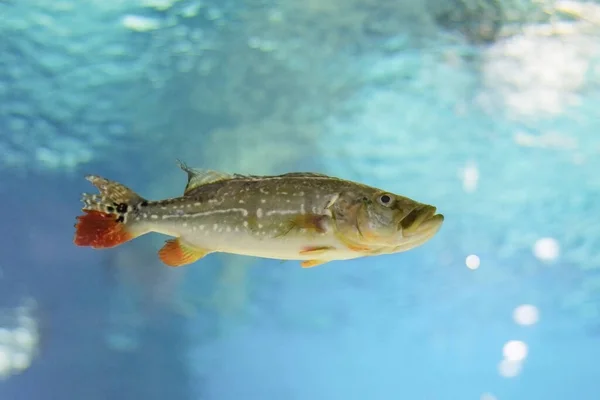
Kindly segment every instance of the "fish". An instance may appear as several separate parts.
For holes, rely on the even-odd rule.
[[[224,253],[279,260],[297,260],[304,269],[330,262],[403,252],[421,246],[435,236],[445,219],[434,206],[364,184],[314,172],[293,172],[270,176],[246,175],[215,170],[192,168],[178,160],[178,165],[187,175],[187,182],[182,196],[153,201],[144,198],[123,184],[95,175],[86,175],[86,179],[97,188],[99,194],[83,193],[81,200],[84,204],[81,215],[76,217],[74,243],[78,246],[105,249],[121,245],[142,235],[153,232],[171,237],[158,252],[159,259],[168,266],[177,267],[194,263],[212,253]]]

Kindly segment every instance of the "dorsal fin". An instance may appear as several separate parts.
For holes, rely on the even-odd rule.
[[[193,190],[200,186],[225,180],[230,179],[234,177],[234,175],[228,173],[207,169],[196,169],[188,167],[186,164],[179,160],[177,160],[178,164],[181,169],[187,173],[188,177],[188,181],[186,187],[184,191],[184,195],[186,195]]]
[[[332,178],[332,177],[321,173],[309,172],[289,172],[291,173],[286,173],[279,176],[282,177],[304,177],[309,178],[313,177],[322,178]]]
[[[323,178],[338,179],[324,174],[319,173],[307,172],[289,172],[291,173],[286,173],[278,175],[256,175],[236,174],[231,175],[235,178],[246,179],[251,179],[272,178],[283,178],[287,177],[298,178]]]

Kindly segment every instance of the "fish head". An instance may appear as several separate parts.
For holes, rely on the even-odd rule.
[[[409,250],[424,243],[435,235],[442,225],[444,218],[442,214],[436,214],[436,207],[418,202],[409,198],[379,190],[370,190],[362,193],[353,199],[340,202],[340,206],[344,208],[343,212],[335,216],[337,227],[340,233],[356,247],[364,248],[366,252],[379,253],[389,253]]]

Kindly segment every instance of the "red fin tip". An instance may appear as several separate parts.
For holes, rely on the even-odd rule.
[[[74,243],[79,246],[88,246],[94,248],[107,248],[114,247],[133,239],[134,237],[127,229],[126,225],[118,221],[115,216],[104,212],[92,210],[84,210],[85,214],[77,217],[77,222],[75,226],[76,230]]]

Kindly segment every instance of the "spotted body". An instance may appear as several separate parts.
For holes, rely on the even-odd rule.
[[[444,217],[435,213],[435,207],[354,182],[314,173],[290,173],[278,176],[247,176],[207,170],[196,170],[180,164],[181,168],[188,173],[188,181],[183,196],[157,201],[148,201],[121,184],[96,176],[86,177],[99,189],[100,195],[83,194],[84,214],[78,218],[75,240],[77,245],[98,248],[113,247],[146,233],[155,232],[173,236],[159,252],[159,256],[167,265],[176,266],[192,263],[210,253],[219,252],[285,260],[302,260],[302,266],[309,267],[327,262],[409,250],[429,240],[438,230]]]

